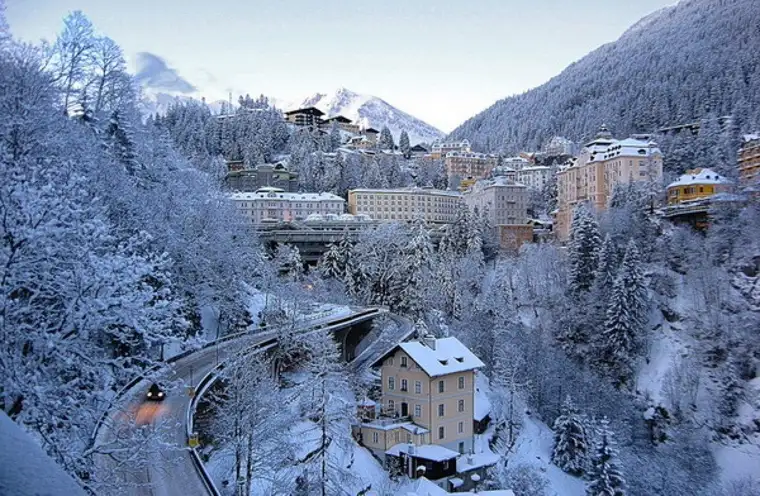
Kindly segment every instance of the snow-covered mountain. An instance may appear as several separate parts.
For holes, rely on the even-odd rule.
[[[313,106],[324,112],[330,117],[341,115],[353,120],[363,127],[372,127],[379,130],[384,126],[388,126],[397,142],[402,130],[406,130],[412,144],[423,142],[429,143],[444,136],[443,132],[429,124],[393,106],[380,98],[370,95],[356,93],[345,88],[340,88],[329,94],[317,93],[306,98],[294,105],[290,104],[288,110],[293,108]]]
[[[296,100],[286,100],[274,97],[269,97],[270,104],[283,111],[312,106],[318,108],[330,117],[342,115],[354,121],[362,127],[372,127],[379,130],[388,125],[397,143],[402,129],[407,131],[412,145],[423,142],[430,143],[445,136],[443,132],[429,124],[395,107],[375,96],[356,93],[344,88],[340,88],[331,94],[317,93],[305,98]],[[145,90],[141,103],[141,111],[143,115],[164,114],[173,103],[200,99],[200,97]],[[216,114],[221,112],[224,101],[207,102],[212,112]],[[237,108],[237,103],[233,99],[233,106]]]

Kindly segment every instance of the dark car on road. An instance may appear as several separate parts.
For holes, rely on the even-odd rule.
[[[146,399],[149,401],[163,401],[165,398],[165,393],[162,387],[155,383],[153,383],[148,390],[146,394]]]

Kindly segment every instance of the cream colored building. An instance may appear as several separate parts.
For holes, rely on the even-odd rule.
[[[468,140],[464,139],[464,140],[457,142],[435,143],[432,146],[430,152],[431,158],[438,159],[444,158],[450,152],[471,152],[471,146]]]
[[[310,214],[333,215],[342,215],[345,211],[345,199],[329,193],[290,193],[278,188],[270,187],[264,187],[252,193],[248,192],[232,193],[230,197],[248,224],[256,225],[269,221],[284,221],[305,220]]]
[[[608,200],[617,185],[641,181],[662,181],[662,153],[655,143],[630,138],[623,140],[615,140],[603,125],[596,138],[585,145],[578,157],[572,164],[561,169],[557,174],[558,190],[558,207],[555,220],[555,231],[558,239],[563,242],[569,238],[573,211],[578,204],[588,202],[598,212],[604,211],[607,207]]]
[[[420,341],[401,343],[383,359],[381,368],[382,394],[381,418],[362,423],[360,427],[362,443],[380,455],[401,443],[411,443],[417,446],[429,444],[441,446],[459,453],[464,453],[474,449],[474,427],[473,422],[475,395],[475,370],[485,365],[468,349],[454,337],[437,339],[427,335]]]
[[[375,220],[386,222],[398,222],[411,221],[421,217],[427,223],[445,224],[454,222],[457,211],[462,201],[462,195],[458,192],[421,188],[406,188],[402,189],[362,189],[350,190],[348,194],[348,212],[355,215],[366,215]]]
[[[528,218],[527,211],[529,200],[529,193],[525,185],[517,182],[511,181],[504,177],[498,177],[491,180],[483,180],[479,181],[463,195],[464,200],[472,212],[477,208],[480,213],[487,212],[490,222],[493,226],[517,224],[525,224]]]
[[[454,151],[446,153],[444,163],[447,175],[450,181],[458,179],[459,180],[470,178],[474,178],[478,179],[487,177],[498,164],[498,158],[497,156],[473,152],[465,152]]]

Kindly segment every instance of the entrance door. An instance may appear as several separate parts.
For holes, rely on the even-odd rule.
[[[401,407],[401,416],[404,417],[408,416],[409,414],[408,404],[406,402],[402,402]]]

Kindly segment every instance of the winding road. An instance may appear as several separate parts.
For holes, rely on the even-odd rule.
[[[108,493],[122,495],[186,496],[218,494],[205,471],[196,452],[187,447],[195,405],[187,391],[190,386],[196,387],[205,378],[207,383],[215,367],[237,353],[255,348],[263,349],[277,345],[276,331],[267,331],[254,334],[249,333],[226,337],[213,344],[179,358],[156,373],[154,377],[136,382],[124,392],[95,434],[96,446],[119,446],[119,440],[135,430],[135,423],[125,420],[125,412],[131,412],[143,423],[150,423],[150,428],[160,430],[159,434],[146,440],[146,449],[140,458],[130,461],[117,462],[111,457],[101,455],[96,458],[96,470],[113,472],[123,484]],[[374,355],[381,356],[391,346],[412,334],[411,322],[387,312],[384,308],[352,309],[351,315],[329,316],[305,321],[299,328],[300,333],[321,330],[331,332],[386,313],[396,324],[392,337],[384,336],[364,350],[359,356],[362,363],[369,363]],[[152,380],[173,385],[164,401],[156,404],[146,403],[142,401]]]

